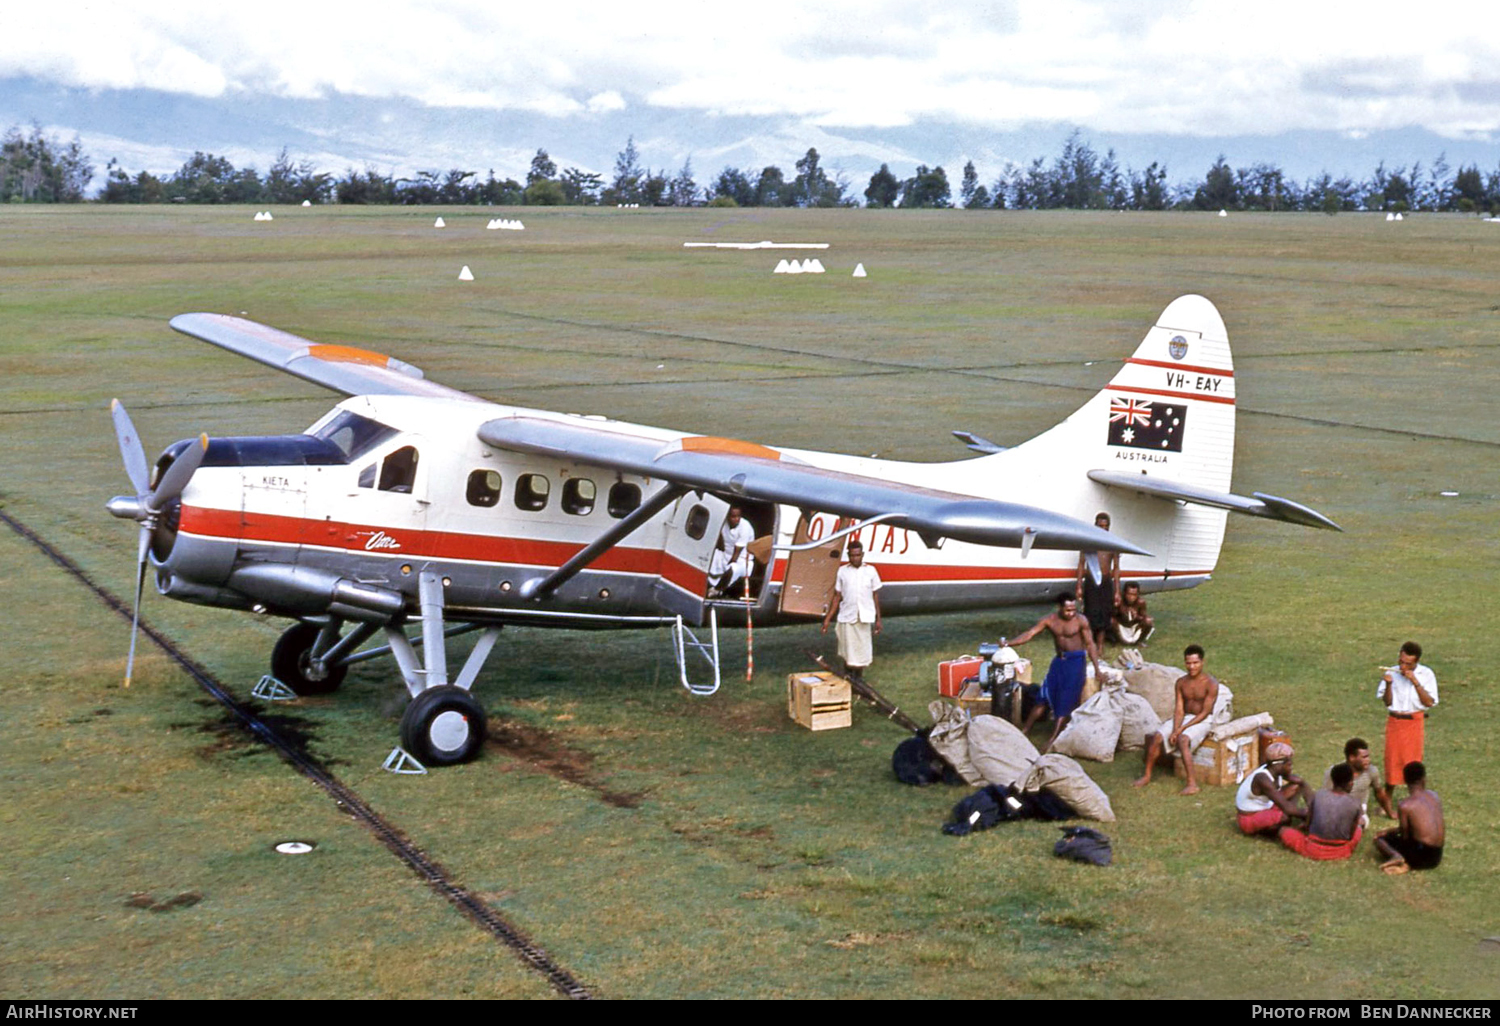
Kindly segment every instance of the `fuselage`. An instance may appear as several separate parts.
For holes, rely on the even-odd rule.
[[[380,621],[416,606],[418,572],[440,571],[450,620],[585,627],[655,626],[680,615],[689,623],[703,623],[710,605],[708,569],[732,496],[692,492],[681,495],[544,598],[527,598],[528,589],[667,486],[666,482],[584,463],[496,449],[476,437],[483,422],[514,414],[588,424],[669,445],[692,436],[676,431],[474,401],[410,396],[361,396],[346,400],[301,435],[211,440],[205,461],[182,494],[170,543],[155,545],[152,559],[161,593],[190,602],[302,617],[329,614]],[[1182,518],[1174,504],[1115,495],[1023,448],[975,459],[928,465],[781,448],[781,455],[818,467],[980,497],[1035,503],[1086,519],[1107,505],[1114,512],[1115,530],[1154,555],[1122,557],[1122,576],[1151,591],[1192,586],[1208,578],[1222,537],[1222,514],[1210,514],[1211,549],[1198,558],[1181,542]],[[1043,602],[1074,585],[1078,552],[1000,548],[950,541],[936,548],[896,523],[872,523],[857,531],[884,582],[881,610],[888,616]],[[717,603],[720,619],[732,622],[750,612],[758,625],[805,620],[817,611],[784,609],[783,588],[797,562],[829,561],[827,547],[792,551],[794,540],[819,541],[847,525],[825,512],[735,499],[760,536],[770,536],[778,548],[751,579],[751,587]]]

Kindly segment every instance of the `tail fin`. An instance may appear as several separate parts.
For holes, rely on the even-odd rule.
[[[1121,569],[1127,576],[1181,578],[1180,587],[1204,580],[1216,564],[1224,533],[1227,506],[1170,501],[1129,488],[1124,479],[1142,479],[1170,490],[1189,487],[1205,495],[1228,494],[1232,472],[1235,429],[1235,394],[1233,364],[1226,330],[1216,307],[1202,296],[1188,295],[1171,302],[1132,356],[1104,388],[1062,423],[1017,447],[986,458],[1011,486],[1025,490],[1025,499],[1088,521],[1099,511],[1111,513],[1113,531],[1153,553],[1154,558],[1124,556]]]

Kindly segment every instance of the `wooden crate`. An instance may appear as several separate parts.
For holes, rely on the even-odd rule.
[[[852,697],[850,684],[833,673],[825,671],[810,671],[788,675],[788,715],[800,724],[814,731],[847,727],[852,723]]]
[[[1230,786],[1239,784],[1260,765],[1258,731],[1252,731],[1220,740],[1208,738],[1193,753],[1195,775],[1199,785],[1218,786]],[[1181,778],[1187,777],[1181,758],[1174,758],[1174,773]]]

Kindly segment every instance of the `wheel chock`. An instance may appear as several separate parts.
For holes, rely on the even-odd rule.
[[[425,775],[428,771],[425,766],[403,748],[397,745],[389,754],[382,765],[382,769],[395,774],[408,775]]]
[[[273,676],[265,674],[251,691],[251,696],[267,701],[292,701],[299,697],[295,692],[282,682]]]

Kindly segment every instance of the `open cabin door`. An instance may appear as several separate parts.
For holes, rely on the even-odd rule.
[[[831,603],[845,539],[841,537],[825,544],[801,550],[794,549],[788,553],[787,566],[780,595],[780,612],[789,615],[823,617]],[[793,537],[793,545],[798,546],[822,537],[834,534],[846,524],[845,520],[818,513],[810,523],[805,515],[799,518]]]

